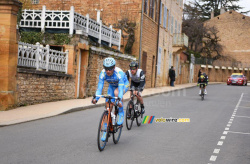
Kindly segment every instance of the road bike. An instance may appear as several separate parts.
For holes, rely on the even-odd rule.
[[[137,126],[140,126],[142,122],[143,117],[142,110],[140,106],[140,103],[138,99],[137,100],[135,93],[134,95],[134,91],[138,91],[138,88],[133,87],[129,89],[131,92],[131,96],[129,101],[127,105],[126,112],[126,126],[129,131],[132,127],[132,125],[135,118],[136,120]],[[129,108],[132,107],[131,109]]]
[[[93,99],[95,99],[95,97],[100,97],[108,99],[108,106],[106,106],[104,111],[101,116],[98,129],[98,133],[97,140],[98,148],[100,151],[104,150],[105,147],[109,137],[111,133],[113,136],[113,141],[116,145],[117,144],[120,138],[122,130],[123,125],[117,125],[117,123],[118,119],[113,120],[113,125],[112,123],[112,119],[111,114],[113,106],[115,106],[115,110],[114,112],[115,118],[118,118],[118,103],[120,100],[120,98],[116,97],[112,97],[108,95],[95,95],[94,94]],[[110,100],[115,99],[115,101],[114,103]]]
[[[201,94],[200,94],[202,102],[204,99],[205,93],[205,89],[206,83],[199,83],[199,84],[201,88]]]

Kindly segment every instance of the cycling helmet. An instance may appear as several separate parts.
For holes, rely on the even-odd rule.
[[[105,58],[103,62],[103,66],[106,68],[114,67],[116,63],[117,62],[113,59],[115,58],[109,57],[107,58]]]
[[[200,79],[205,79],[205,77],[206,76],[202,75],[201,74]]]
[[[133,61],[132,61],[129,66],[132,67],[138,67],[138,66],[137,62]]]

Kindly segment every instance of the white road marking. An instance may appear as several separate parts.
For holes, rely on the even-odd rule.
[[[217,145],[222,146],[223,145],[223,141],[219,141],[217,144]]]
[[[212,155],[210,158],[210,161],[216,161],[217,156]]]
[[[218,154],[220,150],[221,149],[214,149],[214,152],[212,152]]]
[[[239,106],[239,107],[244,108],[250,108],[250,107],[243,106]]]
[[[228,131],[224,131],[223,134],[227,135]]]
[[[224,139],[225,141],[226,136],[221,136],[220,140],[221,139]]]
[[[227,130],[222,133],[225,135],[229,134],[227,133],[229,132],[234,133],[249,134],[250,136],[250,133],[246,133],[236,132],[227,131],[231,125],[237,110],[241,101],[243,97],[244,93],[242,93],[240,98],[231,117],[230,121],[228,123],[226,128],[224,129]],[[216,161],[217,156],[213,155],[210,157],[210,161]],[[219,154],[220,150],[221,149],[214,149],[214,152],[212,153]],[[217,145],[221,146],[223,145],[223,141],[218,141]],[[224,140],[226,139],[226,136],[221,136],[221,139]]]
[[[229,131],[227,132],[232,133],[245,134],[250,135],[250,133],[237,132]]]
[[[234,117],[239,117],[250,118],[250,117],[246,116],[237,116],[237,115]]]

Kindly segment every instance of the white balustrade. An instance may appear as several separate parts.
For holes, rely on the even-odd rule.
[[[67,73],[68,61],[68,50],[65,52],[58,51],[50,49],[49,45],[46,45],[46,47],[40,46],[40,42],[35,45],[19,42],[18,45],[18,66],[36,68],[37,70],[42,69],[48,71],[54,71]]]
[[[112,26],[108,27],[104,25],[103,25],[101,19],[98,23],[97,21],[90,18],[88,14],[84,16],[75,12],[73,5],[69,11],[46,10],[46,6],[43,6],[42,10],[24,10],[22,14],[22,18],[20,22],[20,27],[23,28],[40,28],[42,32],[46,30],[44,29],[65,29],[69,30],[69,34],[72,35],[75,29],[76,30],[81,30],[88,35],[97,39],[100,44],[102,40],[103,41],[108,42],[110,47],[113,45],[118,46],[119,51],[120,49],[121,35],[121,30],[117,31],[112,28]]]

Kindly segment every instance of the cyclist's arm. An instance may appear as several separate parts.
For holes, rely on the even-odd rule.
[[[105,75],[103,71],[102,71],[99,76],[99,80],[97,89],[96,94],[97,95],[101,95],[102,93],[102,92],[104,85],[104,77]],[[94,98],[98,101],[100,97],[99,97]]]
[[[144,87],[145,83],[145,75],[143,71],[141,71],[140,74],[140,83],[139,88],[143,89],[142,88]]]
[[[119,91],[118,96],[121,100],[123,97],[124,82],[124,78],[123,77],[125,76],[124,72],[119,72],[118,75],[119,82],[118,83],[118,93]]]

